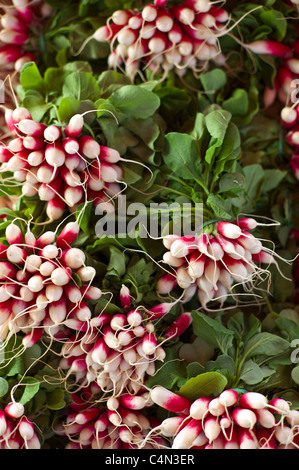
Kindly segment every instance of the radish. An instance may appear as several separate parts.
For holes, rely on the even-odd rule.
[[[175,18],[180,22],[185,25],[189,25],[192,24],[195,19],[195,14],[194,10],[190,9],[190,8],[178,6],[174,6],[172,9],[172,13],[173,13]]]
[[[230,239],[235,239],[239,238],[242,233],[240,228],[237,225],[222,221],[223,222],[217,222],[215,226],[218,232],[225,237],[229,238]]]
[[[44,136],[44,133],[47,128],[48,127],[44,124],[43,124],[36,122],[31,119],[22,119],[16,125],[20,132],[27,135],[34,137],[40,138]]]
[[[8,262],[2,261],[0,261],[0,280],[3,281],[4,281],[9,278],[13,278],[16,275],[17,269],[15,266]]]
[[[36,151],[31,152],[28,156],[27,160],[30,166],[37,167],[39,167],[42,163],[44,160],[44,152],[40,150],[36,150]]]
[[[65,203],[57,196],[48,202],[46,211],[48,216],[51,221],[60,219],[62,216],[64,212],[65,208]]]
[[[238,429],[239,441],[240,449],[256,449],[260,448],[258,443],[255,435],[247,429],[242,428]]]
[[[142,13],[142,18],[147,22],[151,22],[155,21],[158,15],[158,11],[156,7],[153,5],[147,5],[143,8]]]
[[[146,407],[146,401],[142,396],[138,396],[125,394],[126,395],[122,395],[119,399],[120,405],[133,410],[140,410]]]
[[[48,164],[54,167],[61,167],[65,162],[65,152],[64,152],[62,144],[58,142],[57,142],[53,144],[47,144],[45,148],[45,158]]]
[[[204,433],[208,439],[208,441],[210,444],[219,436],[221,432],[221,428],[219,423],[216,417],[214,416],[208,416],[204,421],[203,425],[202,425]]]
[[[184,313],[180,315],[178,319],[174,321],[172,325],[167,329],[163,336],[167,339],[174,339],[182,334],[191,325],[192,321],[192,317],[191,313],[187,312],[184,312]]]
[[[220,416],[225,412],[225,408],[222,404],[219,399],[219,397],[218,397],[211,400],[208,405],[208,410],[211,415],[216,416]]]
[[[257,409],[253,412],[255,412],[257,418],[257,422],[262,426],[265,428],[269,429],[274,428],[274,427],[276,423],[275,417],[269,410],[265,409]]]
[[[239,401],[240,406],[244,408],[257,409],[263,409],[267,407],[268,403],[268,401],[266,397],[260,393],[254,392],[246,392],[241,395]]]
[[[79,144],[80,150],[87,158],[94,159],[98,157],[100,155],[101,149],[100,145],[91,137],[87,136],[81,136],[79,140]]]
[[[298,426],[299,424],[299,411],[294,409],[291,409],[286,416],[286,421],[292,426]]]
[[[275,449],[277,448],[277,444],[275,438],[272,431],[267,429],[258,428],[256,434],[257,439],[260,447],[262,449]]]
[[[166,274],[159,279],[157,283],[157,293],[160,294],[167,294],[173,290],[177,285],[177,281],[175,276],[171,274]]]
[[[173,256],[177,258],[181,258],[186,256],[196,249],[195,240],[194,236],[190,238],[188,237],[181,237],[180,239],[174,240],[172,244],[171,243],[170,251],[172,255]]]
[[[66,225],[58,236],[56,242],[56,246],[59,248],[63,249],[63,250],[70,247],[76,239],[79,233],[80,229],[80,228],[77,222],[71,222]]]
[[[74,422],[80,425],[86,424],[95,419],[100,415],[100,411],[99,408],[93,407],[91,407],[85,411],[77,414],[74,420]]]
[[[2,410],[0,410],[0,437],[1,437],[6,433],[7,429],[7,420],[5,414],[6,413]]]
[[[164,32],[164,33],[168,32],[172,29],[174,25],[174,21],[170,13],[166,12],[168,11],[159,10],[155,22],[158,31]]]
[[[77,248],[72,248],[72,247],[63,251],[62,255],[60,259],[63,264],[64,265],[72,269],[78,269],[82,267],[85,263],[86,257],[83,251]],[[57,255],[52,257],[57,257],[58,255],[58,249],[57,251]],[[50,259],[50,256],[46,256],[49,257]]]
[[[287,106],[285,106],[281,111],[281,120],[284,127],[290,128],[294,126],[296,124],[297,120],[297,113],[295,109],[291,107]]]
[[[290,411],[290,407],[288,403],[288,402],[283,399],[279,398],[273,398],[275,399],[271,399],[268,404],[268,407],[272,408],[276,412],[282,415],[287,415]]]
[[[149,356],[155,353],[155,351],[157,347],[157,340],[155,336],[156,335],[149,333],[151,334],[147,334],[143,337],[142,344],[142,350],[144,354],[144,355]]]
[[[268,40],[259,40],[245,45],[246,48],[255,53],[258,54],[272,55],[276,57],[283,58],[285,59],[291,57],[292,51],[290,47],[279,42]]]
[[[202,426],[200,421],[193,419],[185,425],[177,434],[174,438],[172,445],[172,449],[189,449],[192,445],[194,441],[197,437],[202,431]]]
[[[151,308],[148,312],[148,314],[152,320],[160,318],[169,313],[172,308],[174,304],[175,303],[170,303],[164,302],[162,303],[157,305]]]
[[[161,386],[157,386],[150,391],[150,395],[153,402],[166,409],[173,412],[184,414],[188,414],[192,403],[190,400],[168,390]]]
[[[255,413],[252,411],[248,409],[237,407],[233,409],[232,414],[233,419],[241,428],[252,429],[256,423],[257,419]]]
[[[6,253],[8,261],[9,261],[14,264],[23,264],[25,261],[27,257],[27,252],[17,246],[12,245],[7,248]]]
[[[7,404],[4,410],[5,414],[10,418],[15,419],[20,418],[24,413],[24,407],[21,403],[15,402],[11,402]]]
[[[239,396],[238,392],[234,390],[229,389],[224,391],[219,395],[219,402],[226,408],[234,406],[238,401],[239,397]]]
[[[49,142],[53,142],[58,140],[61,136],[62,135],[61,130],[58,126],[52,125],[51,125],[44,130],[44,138]]]
[[[57,286],[62,286],[67,285],[71,278],[71,274],[70,269],[68,269],[63,267],[59,267],[55,269],[54,269],[51,274],[51,279],[54,285],[55,284]]]
[[[275,428],[275,437],[281,445],[282,444],[287,445],[292,443],[293,442],[294,434],[292,428],[288,427],[289,426],[280,425]]]
[[[22,417],[18,424],[18,430],[22,438],[26,441],[32,440],[35,434],[35,433],[33,424],[26,418],[24,417]]]
[[[16,225],[12,223],[7,227],[5,232],[5,236],[7,240],[10,245],[14,245],[23,244],[23,236],[20,228]]]
[[[126,286],[123,284],[120,291],[120,299],[122,306],[125,311],[129,309],[131,304],[131,298],[130,291],[127,286]],[[128,323],[129,322],[128,320],[128,316],[127,319]]]
[[[79,137],[83,129],[84,123],[84,119],[82,115],[78,114],[77,114],[73,116],[72,116],[68,124],[64,130],[66,136],[68,137],[75,138]]]
[[[60,286],[55,285],[51,284],[48,284],[45,289],[45,291],[46,299],[50,302],[52,302],[60,300],[62,296],[64,291],[62,287]],[[71,301],[71,299],[72,295],[70,293],[69,297]],[[81,292],[80,294],[80,300],[81,298]],[[71,285],[70,288],[72,287]]]
[[[12,44],[16,46],[18,46],[26,44],[29,40],[28,34],[7,29],[2,29],[0,32],[0,40],[4,43],[8,44]]]

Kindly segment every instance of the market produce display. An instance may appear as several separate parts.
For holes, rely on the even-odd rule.
[[[299,194],[299,3],[294,0],[264,0],[260,2],[192,0],[65,0],[2,0],[0,10],[0,450],[141,450],[299,449]]]

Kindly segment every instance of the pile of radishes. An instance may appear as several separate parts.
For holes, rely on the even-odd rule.
[[[1,13],[0,26],[0,63],[1,67],[12,68],[18,73],[26,63],[35,60],[34,49],[31,35],[33,29],[39,29],[41,25],[41,21],[49,16],[52,10],[50,6],[42,0],[12,0],[12,5],[1,5]]]
[[[122,71],[133,81],[137,75],[145,75],[147,70],[154,76],[166,77],[169,71],[174,70],[177,75],[183,77],[189,69],[197,78],[201,73],[210,69],[210,64],[221,67],[225,66],[226,58],[222,51],[220,43],[221,38],[227,35],[232,36],[231,30],[237,26],[238,22],[233,22],[229,13],[215,2],[207,0],[186,0],[179,5],[168,6],[167,0],[155,0],[152,4],[146,5],[140,10],[118,10],[114,12],[105,25],[97,29],[92,36],[83,43],[79,53],[83,50],[87,42],[91,39],[101,42],[110,43],[110,54],[107,61],[109,68]],[[245,49],[258,55],[262,54],[285,58],[290,56],[292,50],[287,46],[276,41],[258,40],[246,44],[236,39]]]
[[[218,42],[218,38],[226,34],[228,24],[230,19],[226,10],[207,0],[185,0],[182,4],[168,7],[166,1],[156,0],[153,4],[147,5],[141,10],[116,10],[108,21],[106,26],[99,28],[92,37],[101,42],[109,42],[111,51],[107,61],[110,68],[124,70],[127,75],[133,79],[142,70],[149,70],[155,75],[162,74],[174,69],[176,73],[182,76],[186,73],[186,69],[191,69],[195,74],[205,69],[210,60],[220,64],[224,61]]]
[[[173,270],[161,277],[158,282],[157,288],[158,294],[169,294],[177,285],[184,290],[184,301],[188,302],[196,293],[202,307],[206,307],[209,302],[218,301],[222,306],[229,295],[238,295],[233,289],[237,286],[242,286],[246,292],[252,291],[253,286],[266,270],[260,267],[260,264],[268,265],[275,262],[273,255],[269,249],[263,246],[260,240],[248,231],[257,227],[258,223],[252,218],[241,218],[232,223],[224,221],[217,222],[206,232],[198,236],[188,236],[168,235],[164,237],[163,242],[168,251],[163,254],[163,262]]]
[[[126,393],[137,394],[142,390],[147,378],[155,374],[156,370],[156,363],[164,361],[166,355],[162,344],[174,339],[183,333],[191,324],[191,313],[183,313],[176,322],[159,334],[156,322],[169,312],[171,304],[159,304],[149,310],[142,306],[132,309],[130,293],[127,287],[123,285],[120,294],[121,304],[123,308],[123,313],[113,315],[103,312],[99,315],[89,319],[88,324],[70,337],[63,345],[60,354],[62,358],[59,365],[66,378],[74,378],[76,385],[81,388],[96,384],[100,390],[114,398],[119,397]]]
[[[16,223],[11,223],[6,230],[6,238],[8,245],[0,244],[0,302],[0,341],[8,341],[10,337],[20,332],[26,333],[21,342],[26,349],[32,346],[45,334],[56,339],[69,337],[77,327],[91,318],[92,312],[85,301],[99,299],[101,295],[101,290],[91,285],[95,275],[95,268],[86,265],[86,255],[81,249],[71,247],[79,232],[78,223],[68,223],[58,236],[52,231],[45,232],[38,238],[28,229],[24,236]]]
[[[22,403],[16,402],[15,401],[7,404],[4,410],[0,409],[0,449],[41,449],[40,441],[36,433],[35,427],[33,422],[25,416],[25,409]]]
[[[55,434],[66,437],[70,440],[66,445],[66,449],[139,449],[149,432],[159,424],[160,424],[152,412],[147,416],[144,411],[151,407],[152,403],[148,391],[134,395],[123,394],[120,398],[113,397],[99,403],[95,403],[98,391],[95,387],[90,387],[84,390],[82,394],[76,393],[72,394],[73,403],[69,407],[63,421],[58,424],[55,428]],[[155,436],[144,447],[148,449],[157,449],[165,447],[164,439],[159,436]]]
[[[216,397],[201,397],[193,401],[183,397],[160,386],[151,389],[150,396],[154,403],[174,414],[172,417],[167,418],[151,433],[163,436],[171,441],[171,449],[299,449],[299,411],[291,409],[289,403],[280,397],[269,400],[262,393],[250,392],[241,393],[236,390],[227,389]]]
[[[46,202],[46,213],[51,221],[61,218],[66,209],[74,212],[80,204],[92,201],[94,208],[104,208],[110,211],[114,211],[113,199],[120,191],[119,183],[122,178],[122,169],[116,164],[121,159],[118,151],[99,144],[95,139],[83,133],[84,119],[83,115],[74,115],[63,129],[56,125],[47,125],[33,120],[29,111],[22,107],[18,107],[13,110],[7,109],[5,115],[7,124],[12,134],[11,139],[0,147],[1,173],[12,172],[15,184],[21,186],[23,196],[34,197]]]

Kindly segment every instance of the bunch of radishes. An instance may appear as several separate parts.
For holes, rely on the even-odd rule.
[[[205,70],[208,63],[212,60],[216,63],[220,63],[224,60],[219,47],[218,38],[226,34],[229,16],[226,10],[207,0],[185,0],[181,5],[167,6],[167,1],[156,0],[153,4],[146,5],[140,10],[118,10],[113,13],[106,26],[99,28],[92,37],[101,42],[110,42],[111,52],[108,58],[108,67],[116,69],[123,69],[127,75],[133,79],[139,71],[148,69],[154,74],[162,74],[174,69],[176,73],[183,76],[189,68],[195,73]]]
[[[67,415],[62,423],[55,427],[55,434],[66,437],[70,440],[65,449],[138,449],[145,438],[150,431],[159,424],[156,418],[151,413],[144,413],[144,410],[151,406],[150,400],[147,392],[139,395],[124,395],[119,398],[109,398],[105,403],[101,404],[92,403],[88,406],[88,400],[84,401],[77,393],[72,395],[73,403],[69,407]],[[160,436],[156,436],[144,447],[149,449],[162,448],[164,441]]]
[[[289,403],[280,397],[269,400],[262,393],[250,392],[241,393],[235,390],[227,389],[215,398],[209,396],[199,398],[193,401],[183,397],[160,386],[151,389],[150,396],[154,403],[176,415],[165,419],[152,433],[156,433],[170,440],[172,449],[299,449],[299,411],[290,409]]]
[[[3,411],[0,408],[0,449],[40,449],[40,442],[35,430],[33,422],[28,419],[24,414],[25,410],[23,404],[14,401],[7,404]]]
[[[7,124],[12,134],[12,138],[0,147],[1,172],[12,172],[16,184],[21,186],[23,196],[32,197],[36,196],[42,201],[46,201],[46,213],[51,221],[61,218],[65,210],[75,211],[79,205],[91,200],[95,208],[104,206],[105,210],[114,211],[113,199],[120,191],[119,181],[122,177],[122,170],[116,163],[120,161],[120,154],[115,150],[100,144],[92,137],[83,133],[84,117],[78,114],[73,116],[64,128],[54,125],[47,125],[33,120],[31,114],[26,108],[20,107],[13,110],[7,109],[5,115]]]
[[[108,68],[121,70],[133,80],[137,74],[141,74],[148,69],[152,75],[161,75],[164,79],[170,70],[174,70],[176,74],[183,77],[189,69],[196,77],[202,72],[208,70],[211,63],[221,67],[226,63],[226,58],[221,49],[220,39],[228,34],[232,35],[231,31],[239,21],[234,21],[225,9],[208,0],[185,0],[179,5],[167,6],[167,0],[155,0],[153,4],[146,5],[140,10],[118,10],[114,12],[105,25],[97,29],[93,35],[85,41],[80,50],[84,49],[85,44],[91,39],[110,44],[110,54],[108,58]],[[236,43],[241,43],[244,48],[253,53],[271,55],[278,57],[286,57],[290,55],[290,48],[276,41],[268,40],[258,40],[248,44],[243,44],[241,40],[236,38]]]
[[[57,237],[55,232],[49,231],[36,238],[29,228],[24,235],[16,223],[11,223],[6,229],[6,238],[8,245],[0,244],[0,339],[4,341],[19,332],[26,333],[22,340],[25,348],[31,347],[40,339],[44,332],[52,338],[66,338],[72,334],[77,325],[89,321],[93,313],[85,301],[99,299],[101,295],[101,290],[91,285],[96,273],[94,268],[86,265],[86,255],[81,249],[71,247],[79,232],[79,227],[77,223],[69,222]]]
[[[32,32],[36,27],[37,31],[41,25],[41,21],[45,18],[49,16],[52,10],[50,6],[42,0],[12,0],[12,5],[1,5],[1,13],[3,10],[5,14],[1,14],[0,25],[0,67],[12,68],[19,73],[25,63],[35,60],[34,47],[32,43]]]
[[[204,308],[211,300],[218,301],[222,305],[229,295],[234,295],[233,288],[240,285],[249,292],[266,271],[260,267],[260,263],[269,264],[276,262],[270,250],[262,245],[261,241],[248,231],[255,228],[259,224],[252,218],[241,218],[233,222],[219,221],[214,224],[205,232],[198,236],[188,236],[168,235],[164,237],[163,242],[168,251],[163,254],[163,262],[174,271],[160,277],[157,287],[158,294],[168,294],[177,286],[185,290],[184,300],[188,301],[197,293],[200,303]]]
[[[124,312],[112,315],[104,312],[90,319],[88,326],[79,334],[72,335],[64,344],[61,350],[60,368],[65,371],[66,377],[75,377],[75,383],[82,387],[86,387],[94,383],[98,385],[102,391],[114,397],[118,397],[125,393],[138,394],[142,389],[147,377],[153,375],[156,371],[156,362],[165,360],[165,352],[161,343],[176,338],[184,332],[191,323],[191,313],[183,313],[160,337],[155,326],[155,320],[162,318],[170,309],[173,304],[160,304],[149,310],[142,307],[130,308],[131,302],[130,293],[127,287],[123,286],[120,293],[120,298]]]

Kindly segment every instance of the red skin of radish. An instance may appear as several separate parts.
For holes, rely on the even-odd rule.
[[[31,347],[38,342],[41,338],[43,334],[43,329],[41,328],[35,328],[32,332],[27,334],[23,339],[22,341],[26,348],[27,347]]]
[[[61,199],[59,196],[57,196],[47,203],[47,212],[48,214],[52,220],[56,220],[60,218],[62,216],[65,209],[65,204]]]
[[[36,122],[31,119],[24,119],[19,122],[17,126],[19,131],[20,131],[26,135],[33,136],[31,137],[43,138],[44,136],[44,132],[47,127],[45,124],[40,123]]]
[[[6,252],[8,247],[7,246],[2,244],[1,242],[0,245],[0,260],[8,259],[6,257]]]
[[[4,273],[2,274],[0,274],[0,280],[3,281],[7,280],[7,278],[11,278],[11,279],[15,277],[17,270],[17,269],[14,265],[10,263],[5,261],[1,261],[0,264],[0,273]]]
[[[246,45],[246,47],[250,49],[253,52],[260,54],[273,55],[273,56],[286,59],[292,56],[292,50],[290,47],[279,42],[267,40],[260,40]]]
[[[270,449],[275,449],[277,448],[277,444],[273,435],[273,430],[270,429],[258,428],[256,432],[257,438],[259,442],[259,444],[261,448]]]
[[[238,434],[240,446],[240,449],[252,449],[258,448],[258,446],[257,442],[249,431],[250,430],[239,427],[238,430]]]
[[[131,298],[129,289],[124,285],[123,285],[120,291],[120,299],[122,306],[125,311],[128,311],[130,308],[131,302]]]
[[[98,359],[94,361],[97,362],[104,363],[106,360],[108,356],[110,350],[108,346],[106,344],[103,338],[99,338],[96,342],[93,349],[94,355],[93,357]]]
[[[157,292],[161,294],[166,294],[170,292],[177,286],[177,282],[176,277],[170,274],[166,274],[159,279],[157,285]]]
[[[56,246],[64,250],[70,247],[76,239],[79,233],[79,226],[77,222],[71,222],[66,225],[61,232],[57,238],[56,242]]]
[[[95,407],[92,407],[92,408],[85,410],[87,411],[82,412],[76,416],[75,421],[76,422],[79,424],[86,424],[95,419],[100,415],[100,409]]]
[[[154,5],[157,7],[165,7],[167,4],[168,0],[154,0]]]
[[[68,137],[75,138],[79,137],[82,131],[84,123],[83,117],[80,115],[74,115],[70,120],[69,124],[66,127],[64,131],[66,136]]]
[[[12,224],[7,227],[5,234],[7,240],[10,245],[15,244],[23,244],[24,242],[22,233],[20,229],[17,225],[13,224]]]
[[[162,317],[165,315],[171,310],[172,306],[171,304],[163,303],[151,308],[148,314],[152,320],[155,319],[157,319]]]
[[[0,148],[0,162],[3,163],[4,163],[8,162],[13,155],[13,154],[10,150],[3,146],[1,147]]]
[[[121,396],[120,395],[119,401],[121,405],[129,409],[136,410],[140,409],[138,406],[138,395],[133,395],[125,394]],[[137,397],[137,401],[136,399]]]

